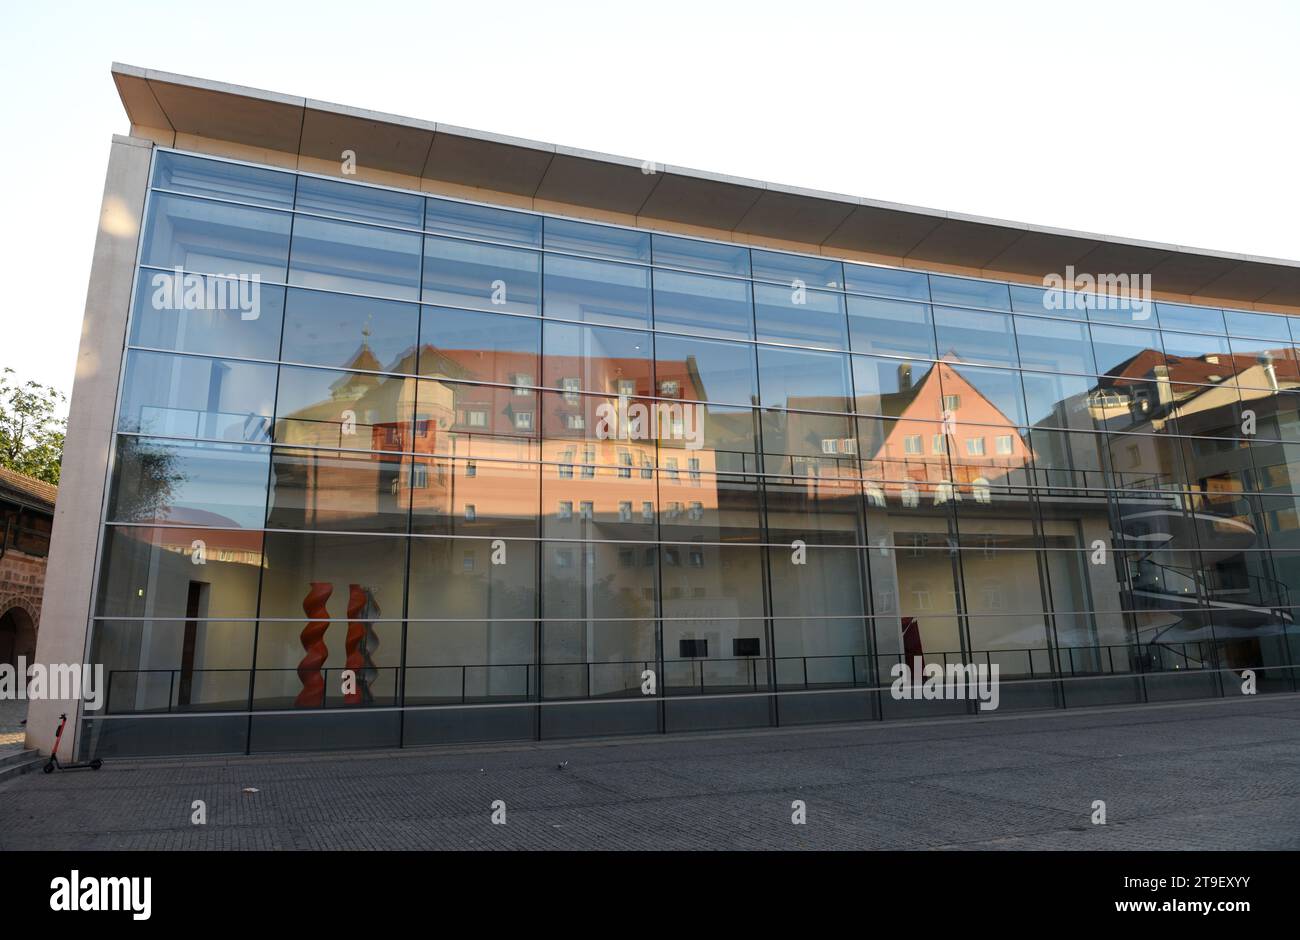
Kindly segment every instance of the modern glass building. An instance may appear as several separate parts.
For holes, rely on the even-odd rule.
[[[350,174],[341,165],[250,149],[240,135],[261,125],[237,104],[287,105],[273,96],[116,66],[134,137],[120,140],[137,187],[117,256],[98,261],[91,288],[111,270],[122,308],[96,342],[116,387],[78,385],[73,414],[103,446],[72,451],[96,507],[66,603],[85,612],[64,633],[106,672],[107,695],[80,714],[79,751],[103,756],[405,746],[976,714],[972,701],[898,701],[888,691],[898,662],[997,664],[1002,711],[1239,695],[1248,668],[1260,694],[1295,690],[1300,656],[1293,590],[1300,588],[1300,324],[1283,300],[1165,289],[1155,267],[1151,303],[1043,288],[1057,255],[989,277],[987,232],[924,259],[798,238],[806,206],[773,207],[769,220],[792,238],[699,234],[716,194],[682,189],[680,214],[613,219],[598,158],[575,151],[589,203],[520,198],[492,157],[468,162],[478,185]],[[327,146],[364,155],[386,126],[367,111],[356,139],[337,134]],[[200,106],[224,114],[222,138],[186,131],[177,116]],[[607,161],[629,185],[667,185],[668,169]],[[140,85],[167,114],[171,137],[150,133]]]

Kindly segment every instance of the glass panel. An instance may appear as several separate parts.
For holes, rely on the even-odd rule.
[[[537,248],[542,244],[542,216],[485,206],[460,203],[429,197],[426,201],[425,227],[427,231],[446,235],[500,242]]]
[[[293,289],[288,292],[281,357],[285,361],[371,371],[414,372],[418,314],[416,305],[324,292]]]
[[[419,380],[414,429],[411,434],[413,450],[418,453],[434,452],[438,442],[449,433],[477,436],[536,437],[538,433],[537,396],[534,392],[517,388],[482,385],[472,385],[442,380]]]
[[[543,385],[568,391],[589,391],[621,396],[648,396],[654,394],[651,333],[553,322],[545,322],[543,335]]]
[[[407,449],[416,379],[330,370],[283,366],[281,370],[276,406],[275,439],[277,443],[331,447],[347,449],[400,451]]]
[[[1019,373],[1014,371],[967,366],[945,361],[937,364],[942,390],[943,417],[958,425],[971,424],[1009,428],[1018,427],[1026,423],[1026,412]]]
[[[1000,310],[1011,310],[1008,285],[999,282],[934,275],[929,275],[931,300],[936,304],[950,304]]]
[[[773,474],[852,477],[856,476],[856,456],[859,450],[853,419],[847,416],[771,410],[761,412],[761,422],[765,472]]]
[[[419,374],[426,376],[514,385],[518,398],[530,399],[533,394],[527,389],[540,383],[539,362],[541,343],[541,320],[436,307],[423,307],[421,311]]]
[[[694,541],[715,542],[759,542],[762,538],[759,484],[757,478],[707,472],[691,469],[692,456],[685,456],[685,470],[667,469],[658,470],[660,538],[665,541],[686,542]],[[701,465],[714,462],[709,451],[697,458]],[[665,463],[675,457],[666,453]]]
[[[206,159],[159,150],[156,154],[153,185],[160,188],[281,208],[289,208],[293,205],[295,178],[294,174],[216,160]]]
[[[1187,487],[1187,482],[1177,442],[1168,437],[1145,435],[1115,434],[1108,437],[1114,486],[1124,488],[1159,489],[1169,487]]]
[[[307,618],[305,608],[311,607],[326,614],[331,621],[366,620],[401,614],[408,540],[387,535],[280,532],[270,531],[265,534],[265,568],[262,579],[260,615],[265,618]],[[296,640],[301,628],[295,624],[291,639]],[[259,662],[263,651],[259,641]]]
[[[1100,372],[1107,375],[1139,376],[1145,375],[1157,365],[1164,365],[1164,356],[1159,335],[1155,330],[1126,328],[1093,324],[1091,331],[1095,359]]]
[[[229,279],[187,275],[177,280],[175,272],[160,272],[140,269],[140,282],[131,319],[130,344],[185,352],[255,358],[273,358],[279,342],[285,299],[285,289],[246,279]]]
[[[1102,427],[1108,416],[1116,410],[1128,415],[1127,399],[1112,388],[1099,388],[1092,376],[1024,372],[1021,377],[1028,409],[1028,424],[1050,428],[1089,430]]]
[[[1235,370],[1227,358],[1230,354],[1227,338],[1221,335],[1209,335],[1175,332],[1164,330],[1161,334],[1166,354],[1170,359],[1169,363],[1171,377],[1188,381],[1205,381],[1208,374],[1221,373],[1231,374]],[[1198,360],[1213,368],[1203,371],[1198,366],[1183,362],[1174,362],[1172,356]]]
[[[442,443],[450,455],[416,458],[411,472],[412,504],[412,532],[435,535],[474,535],[492,537],[535,537],[538,533],[539,468],[535,442],[517,439],[453,438]]]
[[[750,277],[749,249],[718,243],[654,234],[652,238],[654,265],[742,277]]]
[[[1011,308],[1014,312],[1048,317],[1084,320],[1087,316],[1085,306],[1079,301],[1079,296],[1071,292],[1013,284],[1010,286]]]
[[[264,280],[284,283],[287,269],[291,215],[287,213],[154,192],[151,199],[140,264],[170,269],[179,267],[187,271],[234,276],[257,276]]]
[[[303,212],[339,217],[367,223],[386,224],[415,229],[421,228],[424,211],[424,198],[417,195],[350,183],[303,176],[299,178],[296,199],[296,208]]]
[[[425,239],[422,300],[429,304],[487,310],[496,312],[538,315],[541,280],[539,253],[446,239],[429,237]]]
[[[823,476],[806,475],[789,477],[771,476],[764,480],[764,490],[768,529],[767,541],[780,545],[787,545],[798,539],[810,545],[824,544],[858,545],[866,539],[866,533],[861,486],[857,480]],[[786,563],[785,548],[773,550],[778,565]]]
[[[657,596],[657,565],[654,558],[658,551],[653,546],[620,544],[616,542],[579,543],[575,542],[551,542],[542,544],[543,616],[550,619],[583,621],[608,618],[647,619],[655,616]],[[637,563],[629,566],[624,552],[632,549]]]
[[[544,222],[544,246],[550,250],[649,263],[650,259],[650,234],[639,231],[548,217]]]
[[[653,541],[657,536],[655,508],[658,496],[653,473],[642,474],[640,467],[653,462],[653,450],[633,442],[628,442],[622,446],[599,446],[595,459],[602,464],[580,474],[562,474],[559,467],[548,467],[542,478],[542,537],[558,539]],[[694,513],[702,515],[705,496],[702,485],[696,501],[701,505]],[[679,515],[685,513],[673,504],[669,511]]]
[[[848,338],[844,295],[838,294],[758,284],[754,286],[756,328],[758,340],[835,349],[848,349]]]
[[[961,361],[1013,366],[1017,365],[1015,341],[1010,315],[937,307],[934,311],[939,353],[941,357],[953,357]]]
[[[1271,340],[1287,345],[1290,340],[1288,317],[1233,310],[1223,311],[1228,333],[1235,337],[1250,337]]]
[[[289,281],[293,285],[413,300],[418,299],[421,238],[418,234],[330,220],[298,216],[294,223]]]
[[[854,355],[852,361],[855,402],[854,410],[858,413],[919,418],[937,421],[943,418],[943,404],[937,381],[926,387],[931,378],[934,363],[927,361],[911,361]]]
[[[843,269],[840,261],[833,259],[804,256],[750,249],[753,279],[775,281],[791,287],[802,286],[806,288],[843,288]]]
[[[516,625],[502,621],[525,620],[530,634],[536,614],[537,542],[510,540],[494,548],[490,541],[482,538],[424,538],[411,540],[411,554],[408,616],[413,619],[452,620],[491,620],[491,627],[512,635]],[[484,649],[484,656],[469,661],[481,663],[489,662]]]
[[[272,459],[269,507],[266,524],[268,528],[307,529],[406,533],[410,498],[410,461],[397,456],[383,454],[277,448]]]
[[[180,437],[198,437],[221,440],[268,441],[276,386],[276,369],[274,365],[128,350],[117,430]]]
[[[760,401],[765,406],[845,412],[850,410],[851,398],[848,355],[759,346],[758,355],[761,394]]]
[[[1057,372],[1096,374],[1096,367],[1087,324],[1017,316],[1014,320],[1021,368]]]
[[[262,528],[265,516],[269,451],[267,447],[188,442],[122,435],[118,437],[107,514],[109,521],[141,523],[163,523],[246,528]]]
[[[654,320],[656,328],[699,335],[729,338],[752,339],[754,333],[751,285],[744,281],[656,270],[654,274]]]
[[[892,268],[856,264],[845,262],[844,269],[847,291],[924,301],[930,300],[928,276],[923,273]]]
[[[1172,304],[1161,302],[1156,304],[1160,328],[1167,330],[1180,330],[1206,333],[1223,334],[1225,329],[1222,313],[1219,309],[1206,307]]]
[[[544,313],[549,317],[625,326],[650,327],[650,269],[634,265],[611,263],[552,255],[545,257],[545,290]]]
[[[757,403],[757,389],[755,347],[750,344],[700,340],[659,334],[655,336],[656,364],[656,394],[662,398],[751,405]]]
[[[848,296],[847,303],[851,344],[854,351],[893,355],[935,358],[936,350],[931,308],[925,304]]]
[[[263,536],[260,531],[177,527],[109,526],[105,529],[97,612],[101,616],[179,618],[250,618],[256,616]]]

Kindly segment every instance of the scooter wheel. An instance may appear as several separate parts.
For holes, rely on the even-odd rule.
[[[90,762],[90,766],[92,770],[99,770],[102,766],[104,762],[100,759],[96,758]]]
[[[52,761],[46,763],[43,767],[43,772],[47,774],[52,773],[54,769],[54,765]]]

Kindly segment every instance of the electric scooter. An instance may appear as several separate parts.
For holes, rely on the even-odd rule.
[[[56,739],[49,759],[43,767],[43,772],[48,774],[57,768],[61,770],[84,769],[88,768],[96,771],[101,768],[103,763],[101,759],[95,758],[88,762],[81,762],[63,763],[58,760],[57,753],[67,718],[66,714],[62,714],[56,734]]]

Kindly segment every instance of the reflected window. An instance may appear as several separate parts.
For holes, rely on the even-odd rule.
[[[746,343],[731,343],[657,334],[655,338],[657,394],[662,398],[690,400],[747,405],[756,403],[757,393],[754,346]]]

